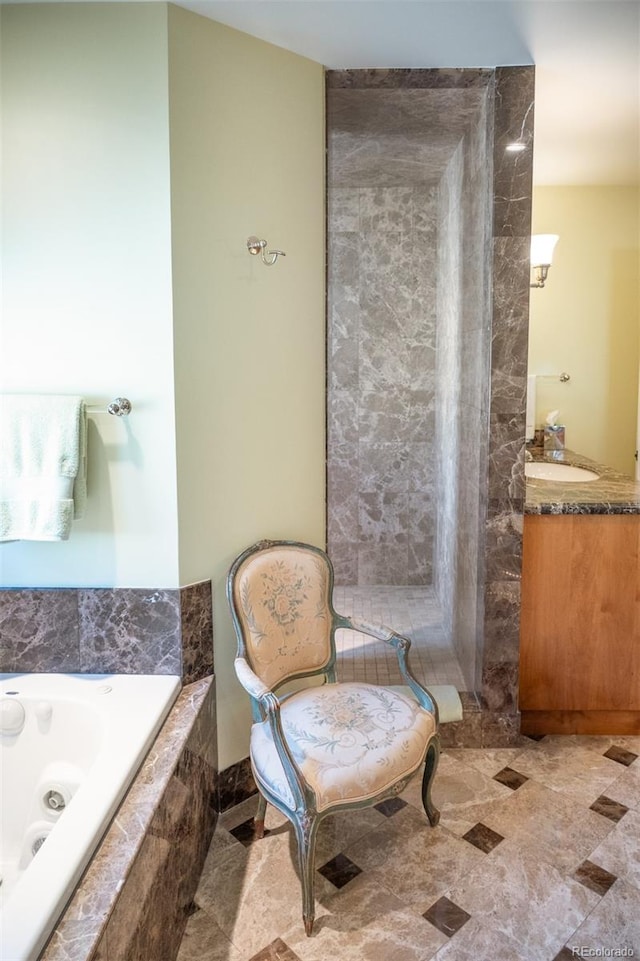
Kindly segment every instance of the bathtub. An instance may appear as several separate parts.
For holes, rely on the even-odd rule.
[[[110,675],[0,674],[0,725],[1,815],[0,958],[4,961],[35,961],[40,953],[180,690],[180,678],[172,676]]]

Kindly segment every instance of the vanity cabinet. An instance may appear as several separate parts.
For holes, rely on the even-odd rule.
[[[640,515],[566,514],[561,515],[533,514],[524,517],[520,663],[520,702],[522,734],[640,734]]]

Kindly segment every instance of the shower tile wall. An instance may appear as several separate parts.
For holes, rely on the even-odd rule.
[[[436,71],[346,71],[328,73],[328,548],[336,569],[336,582],[345,585],[427,585],[432,583],[436,506],[434,491],[439,182],[442,172],[483,95],[473,84],[486,79],[477,71],[469,71],[472,89],[458,89],[461,72],[452,81],[453,89],[440,89]]]
[[[330,549],[340,584],[427,584],[431,581],[432,529],[432,461],[430,455],[434,426],[435,290],[435,217],[437,209],[437,189],[427,186],[390,186],[386,187],[334,187],[329,190],[329,248],[331,335],[329,450]]]

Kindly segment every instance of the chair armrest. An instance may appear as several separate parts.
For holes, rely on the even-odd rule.
[[[259,701],[270,690],[255,673],[251,668],[244,657],[237,657],[234,662],[235,669],[238,680],[249,695]]]
[[[339,615],[337,627],[351,629],[368,635],[384,642],[394,647],[402,676],[422,707],[434,715],[438,725],[438,708],[435,700],[427,688],[416,679],[408,663],[408,653],[411,646],[411,640],[387,627],[379,625],[374,625],[365,621],[357,621],[352,618]]]
[[[392,637],[400,637],[393,630],[383,625],[379,625],[373,624],[367,621],[357,621],[352,618],[345,618],[349,623],[350,628],[359,632],[364,633],[386,643],[392,643]]]
[[[300,769],[293,757],[285,739],[280,714],[280,702],[277,696],[254,672],[244,657],[238,656],[234,662],[236,674],[241,684],[250,696],[259,706],[263,719],[269,723],[273,741],[298,808],[307,805],[310,798],[315,802],[315,796],[308,787]],[[257,716],[253,720],[260,720]]]

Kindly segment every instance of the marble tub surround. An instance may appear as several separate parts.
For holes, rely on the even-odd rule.
[[[131,961],[135,958],[155,958],[170,961],[175,957],[217,818],[216,810],[215,687],[211,676],[184,687],[44,951],[39,961]]]
[[[640,482],[609,467],[595,462],[572,450],[550,452],[531,446],[526,449],[535,462],[565,464],[590,470],[598,474],[598,479],[584,483],[566,483],[526,478],[526,489],[525,514],[640,514]]]
[[[120,588],[62,589],[17,589],[0,591],[0,670],[7,672],[130,673],[182,675],[185,684],[213,673],[213,618],[210,580],[173,590],[156,590]]]
[[[323,823],[318,840],[317,932],[307,939],[296,916],[298,884],[292,860],[294,850],[290,827],[271,807],[267,809],[266,838],[253,842],[251,827],[254,798],[221,815],[178,955],[178,961],[332,961],[336,959],[424,961],[570,961],[573,948],[640,951],[640,891],[638,818],[640,814],[640,738],[545,738],[538,741],[522,738],[518,745],[507,749],[444,749],[434,787],[434,798],[441,811],[440,825],[430,832],[420,811],[419,783],[415,782],[391,805],[378,805],[357,823],[337,815]]]

